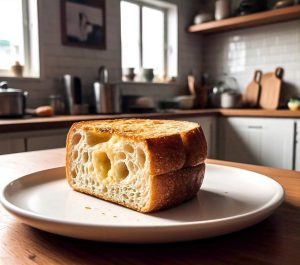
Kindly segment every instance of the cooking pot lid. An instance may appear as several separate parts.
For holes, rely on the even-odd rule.
[[[20,89],[8,88],[6,89],[0,88],[0,94],[2,95],[7,94],[11,95],[13,93],[17,94],[22,93],[24,92]]]

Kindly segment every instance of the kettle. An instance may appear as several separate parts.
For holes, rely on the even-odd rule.
[[[120,112],[121,108],[120,103],[120,89],[116,85],[110,84],[109,85],[108,78],[108,71],[105,66],[100,66],[99,70],[98,71],[98,81],[94,82],[93,87],[94,97],[94,101],[96,113],[101,114],[121,113]]]

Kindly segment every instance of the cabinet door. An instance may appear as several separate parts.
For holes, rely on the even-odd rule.
[[[293,169],[294,128],[294,121],[287,119],[255,118],[223,118],[221,121],[221,128],[219,138],[219,143],[221,146],[220,159],[238,162],[254,164],[280,168]]]
[[[183,120],[188,121],[195,122],[201,125],[203,131],[206,138],[207,143],[208,147],[208,157],[211,158],[215,158],[216,156],[216,117],[186,117],[182,118],[178,118],[178,120]]]
[[[5,154],[21,152],[24,152],[25,150],[25,143],[24,138],[17,138],[15,139],[0,139],[0,155]]]
[[[295,170],[300,171],[300,121],[297,121],[296,124],[296,128],[297,128],[296,132],[297,134],[296,133],[295,149],[296,153],[295,151]]]
[[[49,131],[45,132],[39,132],[39,135],[28,135],[26,139],[27,139],[27,151],[31,151],[48,149],[59,148],[65,147],[66,141],[66,137],[67,133],[64,129],[63,131],[57,130],[53,130],[53,132]]]

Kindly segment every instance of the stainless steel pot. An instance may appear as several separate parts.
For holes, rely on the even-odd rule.
[[[8,88],[8,83],[4,81],[0,83],[0,117],[3,118],[8,118],[21,117],[25,114],[26,102],[26,98],[28,94],[29,93],[20,89]]]
[[[121,112],[120,99],[120,89],[115,85],[102,83],[98,82],[94,82],[94,96],[96,112],[97,113],[101,114],[102,113],[119,113]]]

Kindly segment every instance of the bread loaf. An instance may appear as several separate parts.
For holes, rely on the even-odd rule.
[[[89,194],[142,212],[150,212],[176,205],[193,197],[198,191],[202,182],[205,170],[204,160],[207,154],[207,148],[205,138],[201,127],[196,123],[180,121],[136,119],[121,119],[119,120],[87,121],[73,124],[68,134],[67,141],[66,170],[67,179],[70,185],[74,190]]]

